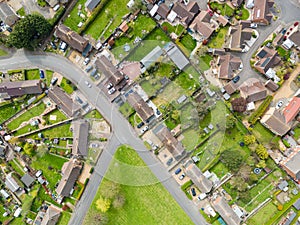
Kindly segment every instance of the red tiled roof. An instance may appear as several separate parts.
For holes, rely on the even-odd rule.
[[[300,111],[300,98],[295,96],[289,103],[286,107],[283,112],[285,119],[286,123],[288,123],[294,119]]]

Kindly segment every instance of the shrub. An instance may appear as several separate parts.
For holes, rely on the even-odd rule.
[[[52,18],[48,20],[51,25],[51,26],[55,26],[61,18],[63,15],[65,11],[65,8],[64,7],[60,7],[53,17],[54,18]]]
[[[282,141],[284,145],[288,148],[290,148],[290,145],[286,139],[283,139]]]
[[[248,120],[249,123],[251,124],[255,124],[259,118],[261,116],[262,116],[270,104],[273,98],[273,96],[267,96],[267,97],[264,101],[254,113],[252,113]]]

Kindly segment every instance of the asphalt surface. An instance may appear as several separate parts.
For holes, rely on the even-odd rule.
[[[120,114],[117,108],[107,100],[105,96],[99,88],[93,84],[90,89],[85,83],[86,80],[93,83],[82,70],[65,58],[57,55],[50,54],[46,55],[22,51],[18,51],[13,57],[0,60],[0,70],[5,70],[30,67],[36,67],[53,70],[61,74],[73,82],[85,96],[99,111],[107,121],[109,121],[112,127],[112,136],[108,144],[101,155],[94,169],[94,172],[81,199],[78,204],[69,223],[71,225],[80,225],[82,222],[101,182],[103,177],[109,166],[110,162],[117,147],[122,144],[127,144],[133,147],[158,179],[165,187],[182,208],[195,224],[200,225],[207,224],[205,220],[201,215],[196,207],[185,195],[181,190],[179,186],[166,169],[155,157],[150,151],[146,149],[142,141],[135,132],[124,117]]]

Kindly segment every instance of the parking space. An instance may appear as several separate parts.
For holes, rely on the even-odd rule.
[[[185,172],[184,171],[184,170],[181,165],[179,165],[177,166],[170,171],[171,174],[179,185],[181,186],[185,183],[190,180],[190,178],[186,176]]]

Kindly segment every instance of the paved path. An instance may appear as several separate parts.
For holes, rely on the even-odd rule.
[[[101,155],[97,163],[93,174],[79,203],[69,223],[71,225],[81,225],[85,215],[93,199],[117,147],[122,144],[127,144],[133,147],[158,179],[166,188],[195,224],[200,225],[207,224],[197,208],[185,195],[181,190],[179,186],[166,169],[155,157],[150,151],[146,149],[142,141],[138,136],[133,129],[120,113],[116,107],[110,103],[100,89],[94,85],[90,88],[88,88],[84,81],[87,80],[91,83],[93,83],[80,68],[73,64],[65,58],[57,55],[40,55],[35,53],[19,51],[13,56],[15,57],[0,60],[0,70],[5,70],[30,67],[39,67],[53,70],[61,74],[73,82],[84,95],[96,107],[106,120],[110,122],[113,131],[111,139]]]

